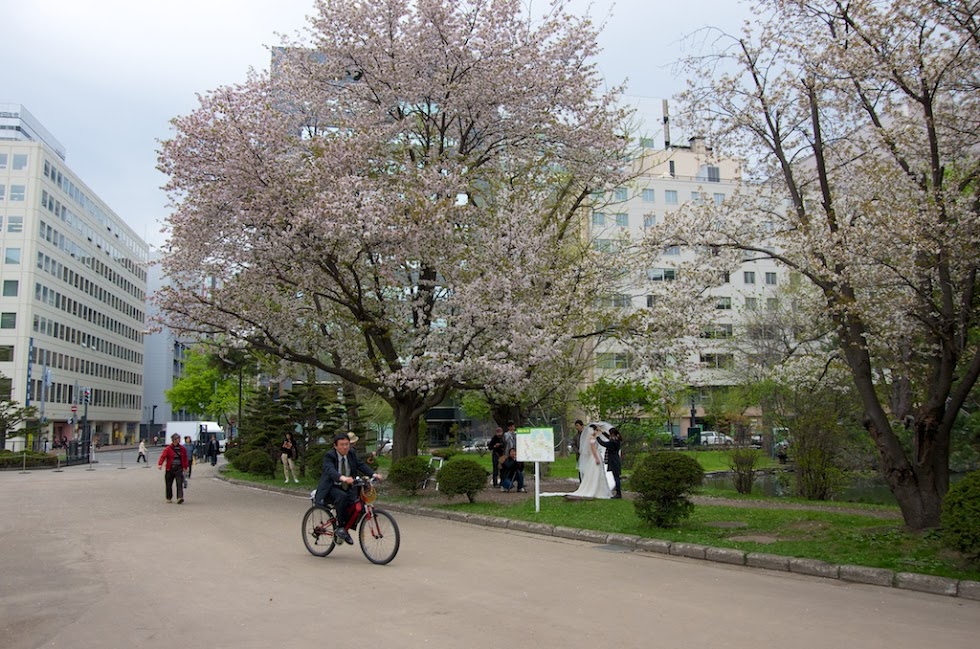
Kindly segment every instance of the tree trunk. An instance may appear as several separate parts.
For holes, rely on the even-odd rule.
[[[916,432],[913,442],[914,457],[910,461],[895,433],[879,398],[872,378],[870,357],[864,345],[844,342],[843,350],[855,384],[866,412],[865,426],[876,444],[884,477],[899,505],[906,525],[913,531],[938,527],[940,523],[941,507],[948,485],[949,430],[942,425],[941,413],[929,413],[916,422]],[[853,341],[863,341],[863,331],[859,324],[852,322],[843,331],[849,334],[846,339]]]
[[[396,461],[404,457],[418,455],[418,436],[419,422],[421,415],[424,411],[423,406],[423,400],[417,397],[408,397],[397,400],[390,401],[393,410],[394,420],[393,436],[392,461]]]

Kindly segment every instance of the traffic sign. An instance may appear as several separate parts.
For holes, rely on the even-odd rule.
[[[74,413],[77,412],[77,407],[76,405],[72,405],[71,407],[71,411]]]

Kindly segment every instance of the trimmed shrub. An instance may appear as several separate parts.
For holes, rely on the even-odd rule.
[[[475,494],[484,489],[487,483],[488,472],[474,460],[463,458],[458,458],[445,464],[437,473],[437,478],[440,492],[448,498],[465,493],[470,503],[475,502]]]
[[[235,458],[241,454],[241,448],[237,446],[232,447],[227,447],[223,454],[226,461],[234,465]]]
[[[394,462],[389,472],[388,480],[397,487],[408,492],[413,495],[424,485],[425,480],[434,473],[433,467],[429,465],[428,460],[421,456],[406,456]]]
[[[946,545],[966,554],[975,560],[980,558],[980,471],[973,471],[949,489],[944,501],[941,514],[942,538]]]
[[[656,452],[641,457],[635,467],[629,482],[630,489],[637,493],[634,504],[637,514],[641,520],[658,527],[673,527],[681,520],[690,516],[694,506],[685,496],[701,485],[704,477],[703,469],[695,459],[678,453],[666,452]]]
[[[0,452],[0,468],[32,468],[53,467],[57,465],[58,459],[56,455],[51,455],[47,453],[31,451],[26,451],[26,464],[25,461],[25,453],[21,451],[16,452],[5,449]]]
[[[432,450],[431,455],[435,457],[443,458],[444,460],[448,460],[461,452],[453,447],[446,447]]]
[[[243,452],[234,459],[233,466],[240,471],[257,475],[272,475],[275,469],[275,465],[272,459],[266,451],[256,449]]]

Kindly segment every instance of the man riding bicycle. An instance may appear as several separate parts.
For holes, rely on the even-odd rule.
[[[370,466],[358,458],[356,453],[351,447],[351,436],[356,441],[356,436],[345,434],[338,434],[334,437],[333,448],[324,455],[321,477],[314,498],[315,504],[322,506],[326,501],[335,505],[338,525],[337,536],[349,544],[353,544],[353,540],[345,529],[349,511],[354,505],[358,493],[352,487],[355,475],[362,474],[381,480],[381,475],[374,473]]]

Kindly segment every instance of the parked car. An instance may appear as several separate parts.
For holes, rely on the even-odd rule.
[[[700,442],[702,446],[719,445],[729,446],[734,444],[734,440],[731,436],[715,431],[703,431],[700,435]]]
[[[487,445],[489,441],[489,438],[478,438],[472,439],[464,443],[463,451],[467,453],[476,453],[489,452]]]

